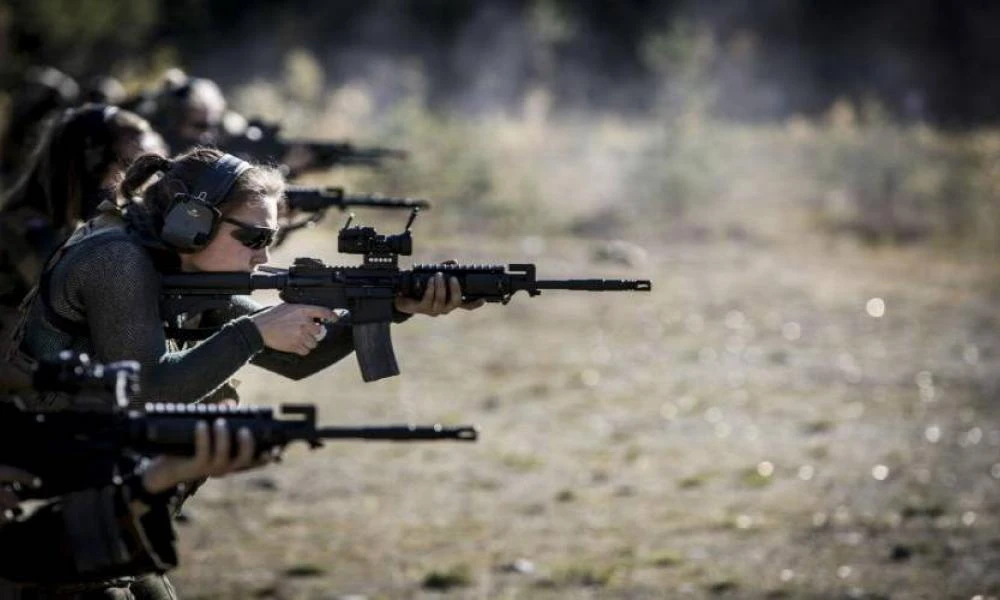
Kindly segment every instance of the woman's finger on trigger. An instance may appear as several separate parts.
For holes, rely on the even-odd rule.
[[[302,305],[302,313],[310,322],[314,320],[336,320],[337,316],[336,312],[332,309],[320,306],[306,305]]]

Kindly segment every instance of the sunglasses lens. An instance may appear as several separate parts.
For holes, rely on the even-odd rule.
[[[274,230],[263,228],[249,227],[247,228],[238,228],[233,230],[232,234],[235,239],[248,248],[256,250],[262,249],[271,245],[274,239],[275,234]]]

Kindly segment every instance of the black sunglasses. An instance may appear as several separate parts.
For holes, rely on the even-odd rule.
[[[273,242],[278,232],[277,228],[275,229],[248,224],[235,219],[226,217],[221,220],[234,225],[237,227],[231,233],[232,237],[248,248],[255,250],[263,249],[270,246]]]

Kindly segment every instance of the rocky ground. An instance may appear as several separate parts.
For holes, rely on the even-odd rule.
[[[927,250],[876,250],[826,242],[774,242],[738,236],[709,237],[609,250],[592,240],[441,240],[418,249],[419,262],[455,257],[475,262],[537,261],[542,276],[600,275],[651,278],[652,294],[576,294],[555,292],[437,319],[417,318],[393,329],[403,376],[364,385],[352,359],[302,382],[289,382],[250,367],[241,373],[243,398],[249,403],[316,402],[324,423],[475,422],[483,429],[478,444],[333,443],[318,451],[291,450],[280,466],[208,483],[189,504],[187,521],[179,525],[182,566],[172,577],[183,598],[965,598],[1000,597],[1000,345],[995,276],[981,264],[943,258]],[[326,230],[303,234],[293,250],[336,259]],[[274,262],[287,263],[294,254],[284,248]]]

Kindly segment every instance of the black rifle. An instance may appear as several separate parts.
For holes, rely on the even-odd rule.
[[[458,279],[465,301],[481,300],[506,304],[516,292],[522,290],[535,297],[544,290],[602,291],[651,291],[650,280],[594,279],[538,280],[534,264],[491,265],[417,264],[406,270],[398,268],[398,256],[413,254],[410,227],[418,211],[414,210],[403,233],[395,235],[380,235],[371,227],[350,227],[351,218],[338,234],[338,252],[363,255],[363,264],[359,266],[329,266],[314,258],[297,258],[289,269],[268,269],[262,272],[225,272],[166,275],[162,278],[162,293],[171,301],[189,304],[193,296],[225,303],[232,295],[246,295],[255,290],[276,289],[285,302],[348,309],[357,359],[365,382],[399,374],[389,329],[393,317],[394,299],[398,295],[420,300],[432,277],[439,272]]]
[[[224,419],[232,436],[231,447],[235,456],[237,450],[236,435],[241,428],[248,429],[254,440],[255,452],[260,455],[300,440],[317,449],[327,440],[432,441],[439,440],[476,441],[479,429],[472,426],[427,426],[399,425],[344,427],[317,427],[315,405],[281,405],[281,419],[270,408],[205,404],[146,404],[142,410],[128,408],[129,401],[138,389],[138,363],[126,362],[104,366],[90,363],[86,356],[66,352],[58,362],[39,365],[35,375],[35,389],[56,389],[77,394],[105,394],[105,403],[95,408],[78,408],[56,411],[25,410],[15,396],[0,404],[0,464],[12,464],[48,479],[45,474],[57,472],[58,489],[48,488],[39,490],[35,497],[46,497],[84,487],[96,479],[93,470],[102,468],[104,463],[94,456],[115,457],[127,450],[149,456],[161,454],[189,456],[194,454],[196,423]]]
[[[317,187],[290,185],[285,188],[286,207],[291,211],[311,213],[309,217],[301,220],[283,224],[275,241],[275,246],[280,246],[287,238],[290,233],[301,228],[313,226],[322,220],[328,209],[335,208],[345,211],[349,208],[361,207],[385,209],[404,209],[411,210],[415,208],[426,209],[430,208],[430,203],[426,200],[406,198],[388,197],[369,194],[349,194],[341,187]]]
[[[274,123],[270,123],[257,119],[249,120],[247,128],[240,134],[226,138],[221,144],[223,149],[232,154],[257,161],[267,161],[282,164],[286,175],[292,178],[304,172],[338,166],[359,166],[380,167],[386,159],[406,159],[407,153],[401,150],[381,147],[358,147],[348,142],[301,139],[288,139],[281,136],[281,125]],[[309,156],[306,164],[294,170],[283,164],[292,150],[302,151]]]

